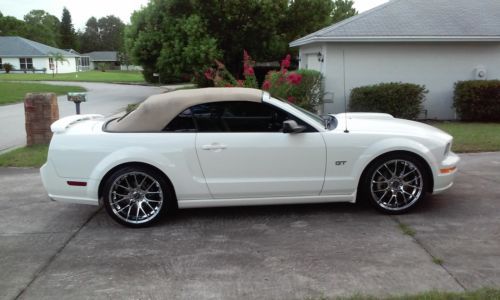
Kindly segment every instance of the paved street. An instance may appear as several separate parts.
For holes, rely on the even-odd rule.
[[[72,85],[81,86],[87,89],[87,102],[80,105],[82,114],[89,113],[99,113],[107,116],[112,115],[124,110],[128,104],[140,102],[151,95],[165,92],[163,88],[135,85],[127,85],[100,83],[68,82],[44,82],[46,83],[60,85]],[[17,104],[0,106],[0,151],[8,148],[25,144],[26,140],[24,107],[22,102]],[[75,104],[68,101],[66,96],[60,96],[58,99],[60,117],[75,114]]]
[[[195,209],[179,211],[173,218],[151,228],[135,230],[117,225],[102,211],[95,207],[51,202],[45,195],[36,169],[0,169],[0,299],[146,299],[303,299],[307,297],[344,296],[359,293],[378,295],[410,293],[432,290],[458,291],[486,286],[500,287],[500,153],[462,155],[461,169],[455,186],[445,194],[433,196],[413,213],[397,217],[382,215],[368,207],[346,204],[333,204],[238,208]],[[403,223],[416,231],[415,238],[404,234],[399,227]],[[435,263],[441,258],[442,265]]]

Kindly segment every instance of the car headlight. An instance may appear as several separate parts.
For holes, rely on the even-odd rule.
[[[446,145],[444,153],[445,158],[449,153],[450,153],[451,149],[452,142],[451,141]]]

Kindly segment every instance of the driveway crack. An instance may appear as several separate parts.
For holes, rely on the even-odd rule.
[[[55,253],[48,259],[46,263],[41,266],[35,273],[32,278],[28,283],[14,298],[16,300],[20,298],[30,287],[34,282],[35,280],[45,273],[45,272],[52,263],[66,247],[84,227],[94,218],[101,209],[102,208],[98,208],[94,213],[92,213],[89,217],[78,229],[74,231],[71,235]]]
[[[421,240],[416,237],[416,234],[414,234],[410,236],[417,245],[421,248],[429,255],[432,260],[436,259],[437,257],[433,255],[431,251],[424,244]],[[453,279],[458,286],[460,286],[463,291],[466,291],[467,289],[451,271],[442,263],[437,264],[438,265]],[[391,216],[391,217],[398,226],[407,226],[396,216]]]

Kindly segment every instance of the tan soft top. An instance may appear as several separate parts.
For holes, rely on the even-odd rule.
[[[224,101],[241,101],[262,102],[263,91],[257,89],[243,88],[203,88],[201,89],[190,89],[182,90],[151,96],[138,106],[138,108],[123,118],[110,121],[106,126],[106,131],[121,132],[155,132],[160,131],[173,119],[179,114],[188,108],[199,104]]]

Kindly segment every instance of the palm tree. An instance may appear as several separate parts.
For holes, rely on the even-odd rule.
[[[55,63],[55,75],[54,72],[54,68],[52,68],[53,74],[53,78],[58,72],[58,63],[64,64],[64,62],[70,62],[60,53],[50,53],[50,56],[49,56]]]

